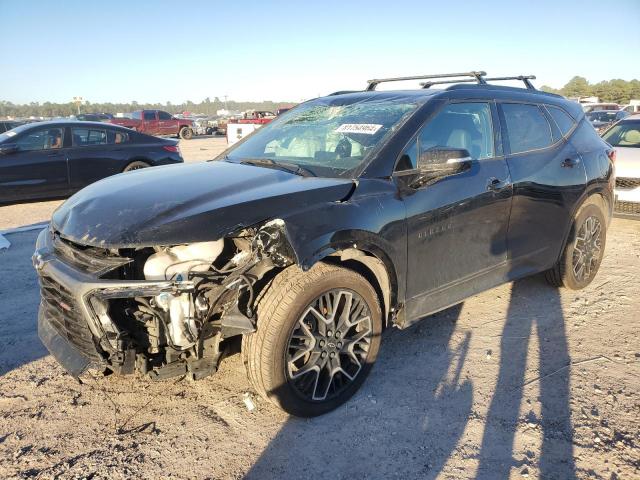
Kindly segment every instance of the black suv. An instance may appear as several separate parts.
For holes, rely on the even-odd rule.
[[[96,183],[75,194],[54,213],[49,229],[40,234],[33,260],[40,277],[42,297],[39,319],[39,336],[58,361],[75,377],[91,366],[122,374],[137,372],[159,379],[184,374],[195,380],[214,373],[224,355],[240,348],[250,382],[261,395],[295,416],[315,416],[335,408],[356,392],[374,363],[385,327],[406,328],[428,315],[502,283],[544,271],[552,285],[580,289],[592,282],[602,259],[611,211],[614,178],[613,153],[585,118],[579,104],[533,89],[528,77],[509,77],[524,81],[526,89],[491,85],[483,72],[372,80],[364,91],[338,93],[301,104],[227,150],[216,161],[150,169],[116,176]],[[379,82],[424,79],[422,90],[375,91]],[[457,83],[441,91],[429,88],[435,84]]]

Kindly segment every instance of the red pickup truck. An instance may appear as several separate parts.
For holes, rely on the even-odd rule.
[[[133,112],[131,118],[114,118],[109,121],[110,123],[130,128],[145,134],[154,135],[176,135],[183,139],[187,140],[193,138],[193,121],[186,119],[179,119],[164,111],[158,110],[140,110]]]

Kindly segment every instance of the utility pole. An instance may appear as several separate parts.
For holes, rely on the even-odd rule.
[[[226,95],[224,95],[225,109],[227,111],[228,111],[227,104],[227,100],[228,96]]]
[[[77,106],[77,113],[80,114],[80,107],[83,102],[83,98],[79,96],[75,96],[74,98],[73,96],[73,101]]]

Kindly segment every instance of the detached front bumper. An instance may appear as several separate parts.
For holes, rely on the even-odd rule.
[[[41,304],[38,316],[38,334],[42,342],[50,353],[67,372],[76,378],[86,370],[92,363],[92,359],[84,354],[76,347],[64,336],[59,333],[47,317],[45,313],[45,309]]]
[[[41,300],[38,322],[38,331],[40,339],[57,361],[75,378],[90,367],[100,368],[109,365],[112,358],[122,352],[122,332],[109,316],[106,306],[107,300],[117,298],[128,298],[140,296],[153,296],[166,292],[175,294],[193,289],[192,282],[152,281],[125,281],[101,279],[84,271],[79,264],[61,254],[60,250],[54,247],[51,232],[44,229],[39,235],[33,257],[33,264],[38,274],[41,291]]]

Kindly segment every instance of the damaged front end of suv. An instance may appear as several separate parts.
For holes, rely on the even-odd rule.
[[[76,377],[90,367],[102,368],[106,372],[128,374],[137,371],[154,379],[162,379],[178,375],[186,375],[195,380],[214,374],[233,337],[254,331],[256,288],[269,272],[295,263],[295,255],[288,241],[284,220],[276,219],[251,227],[241,229],[217,240],[180,245],[133,248],[102,248],[83,246],[67,240],[52,228],[40,233],[33,260],[40,277],[42,296],[39,317],[39,333],[46,346],[61,364]]]
[[[250,384],[264,398],[295,415],[310,416],[329,411],[353,395],[370,370],[378,352],[382,327],[398,315],[403,286],[398,281],[406,266],[405,208],[394,185],[374,172],[369,179],[360,174],[374,159],[393,160],[396,146],[387,143],[422,103],[413,98],[388,94],[378,98],[360,95],[319,99],[302,104],[236,144],[212,161],[142,170],[109,177],[80,190],[54,212],[49,228],[39,235],[33,260],[41,286],[39,337],[65,370],[78,379],[88,369],[119,374],[139,373],[158,380],[183,375],[196,381],[214,373],[225,355],[240,351]]]

